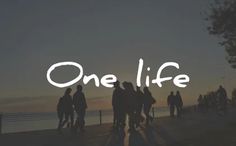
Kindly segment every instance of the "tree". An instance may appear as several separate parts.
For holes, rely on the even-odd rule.
[[[210,10],[207,14],[207,18],[206,19],[209,23],[208,30],[209,34],[217,36],[221,38],[222,40],[220,43],[225,49],[228,55],[226,58],[233,68],[236,68],[236,0],[215,0],[210,6]]]

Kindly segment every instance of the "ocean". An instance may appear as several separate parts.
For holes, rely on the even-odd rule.
[[[47,112],[42,113],[9,113],[3,114],[2,121],[2,133],[11,133],[20,132],[31,131],[49,129],[56,129],[58,125],[58,121],[57,114],[56,112]],[[95,110],[91,111],[87,111],[86,113],[85,122],[86,120],[86,125],[99,125],[100,123],[100,114],[99,110]],[[102,117],[101,120],[102,124],[107,123],[111,123],[113,118],[113,114],[112,110],[102,110],[101,113]],[[154,110],[154,117],[161,117],[169,115],[169,112],[167,107],[158,108],[154,107],[150,114],[152,115]]]

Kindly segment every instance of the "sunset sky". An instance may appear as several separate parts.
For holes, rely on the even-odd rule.
[[[47,70],[52,64],[63,61],[73,61],[81,64],[84,69],[84,74],[88,75],[94,73],[100,76],[110,73],[115,74],[121,82],[125,80],[135,82],[139,58],[143,58],[145,67],[151,66],[150,75],[151,79],[155,78],[157,71],[161,64],[168,61],[174,61],[180,63],[180,71],[173,68],[168,68],[163,72],[163,76],[175,76],[181,73],[190,75],[190,82],[186,88],[182,89],[176,88],[172,82],[166,82],[161,89],[156,85],[151,85],[151,90],[154,97],[158,99],[158,105],[164,105],[167,96],[171,90],[175,91],[180,90],[184,100],[185,104],[194,104],[199,94],[212,90],[216,90],[220,84],[224,85],[227,90],[230,98],[232,89],[236,87],[235,76],[236,70],[232,69],[225,59],[226,55],[223,47],[218,44],[219,38],[209,35],[206,29],[207,25],[204,13],[208,8],[211,0],[115,0],[92,0],[64,1],[60,0],[54,1],[42,0],[38,1],[26,0],[2,0],[0,4],[0,64],[1,68],[0,75],[0,111],[34,111],[38,108],[40,112],[41,106],[45,106],[44,111],[55,109],[55,105],[58,98],[63,95],[64,90],[50,85],[46,79],[46,74]],[[106,104],[110,102],[111,95],[113,89],[109,89],[102,87],[96,88],[94,83],[90,83],[83,88],[87,98],[91,99],[91,107],[100,108],[96,105],[102,105],[103,101],[107,99]],[[64,82],[72,79],[78,75],[78,69],[71,67],[59,68],[52,74],[55,81]],[[71,88],[75,91],[75,85]],[[83,84],[80,80],[79,84]]]

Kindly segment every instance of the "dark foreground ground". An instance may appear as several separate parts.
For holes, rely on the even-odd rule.
[[[71,135],[68,129],[64,129],[63,134],[59,134],[56,130],[49,130],[26,132],[17,133],[9,134],[4,134],[0,136],[0,145],[3,146],[236,146],[236,109],[231,109],[227,116],[219,116],[213,111],[204,114],[191,111],[187,112],[181,119],[165,117],[161,118],[155,119],[151,126],[147,127],[143,126],[136,131],[138,132],[128,133],[126,128],[124,133],[119,134],[111,130],[111,124],[106,124],[99,126],[88,126],[85,133],[79,133],[76,135]]]

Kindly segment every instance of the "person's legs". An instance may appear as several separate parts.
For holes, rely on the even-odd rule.
[[[69,118],[69,114],[67,113],[65,113],[65,120],[62,122],[61,127],[62,129],[66,123],[67,123]]]
[[[85,121],[85,111],[86,113],[85,109],[81,109],[79,112],[79,118],[80,116],[79,121],[79,126],[81,131],[84,131]]]
[[[142,109],[142,105],[139,105],[137,108],[137,109],[135,117],[136,127],[139,127],[140,125],[141,120],[142,116],[141,118],[142,114],[141,116]]]
[[[134,124],[136,128],[139,127],[139,113],[136,111],[134,114]]]
[[[150,116],[150,113],[152,105],[148,105],[147,108],[147,109],[148,123],[147,123],[148,125],[150,120],[152,123],[153,118],[154,117]]]
[[[174,105],[170,105],[170,116],[173,117],[174,117],[174,113],[175,109]]]
[[[117,108],[113,107],[113,127],[117,128],[118,123],[118,119],[117,116],[118,118],[117,113]]]
[[[71,111],[70,114],[70,121],[71,123],[70,128],[73,128],[74,124],[74,111]]]
[[[150,114],[151,108],[152,110],[152,106],[151,103],[148,107],[148,112],[149,120],[152,122],[154,118],[154,116],[153,118]]]
[[[146,119],[146,125],[148,125],[150,120],[150,115],[149,114],[150,110],[150,106],[149,105],[145,105],[144,108],[144,112]]]
[[[84,108],[83,112],[82,121],[83,122],[82,124],[82,128],[84,131],[85,124],[85,120],[86,110]]]
[[[181,107],[180,106],[176,106],[177,112],[177,117],[181,117]]]
[[[149,122],[149,118],[148,114],[147,110],[148,112],[147,107],[145,104],[144,109],[144,114],[146,118],[146,124]]]
[[[75,131],[76,133],[79,126],[79,117],[80,119],[79,115],[79,111],[77,109],[76,112],[77,116],[74,126],[74,128]]]
[[[126,118],[126,112],[122,110],[118,113],[120,114],[119,117],[120,120],[119,125],[120,128],[123,129],[125,128]]]
[[[122,118],[123,114],[122,116],[122,110],[119,108],[117,111],[117,129],[121,129],[122,128],[123,116]]]
[[[130,131],[133,131],[135,129],[134,126],[134,112],[133,111],[129,111],[128,115],[129,117],[129,127]]]
[[[58,112],[58,117],[59,119],[58,128],[56,129],[61,130],[62,123],[63,119],[63,112]]]

